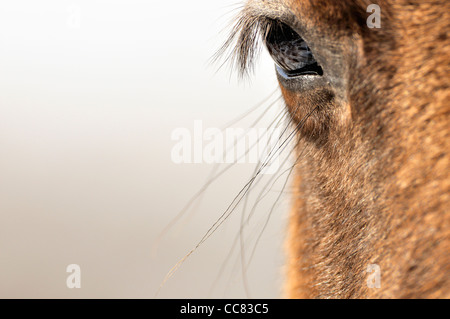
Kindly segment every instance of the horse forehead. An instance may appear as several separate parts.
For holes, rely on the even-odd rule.
[[[320,8],[324,6],[336,7],[341,8],[358,6],[365,7],[369,6],[373,2],[369,0],[247,0],[247,5],[254,6],[267,7],[271,7],[275,8],[280,7],[299,8],[298,7],[306,9],[311,8]],[[382,1],[385,5],[390,1],[384,0]]]
[[[295,15],[298,21],[310,28],[319,27],[320,29],[337,28],[349,29],[349,18],[353,18],[358,15],[365,14],[367,8],[371,3],[371,1],[363,0],[273,0],[248,0],[245,8],[255,15],[265,15],[273,18],[282,17],[288,15]],[[384,8],[389,5],[383,4]],[[383,3],[388,3],[384,0]]]

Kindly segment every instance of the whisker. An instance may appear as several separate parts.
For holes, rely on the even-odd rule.
[[[177,214],[166,226],[161,232],[156,239],[152,250],[154,256],[156,253],[159,245],[162,239],[173,227],[186,213],[196,201],[200,199],[201,197],[211,184],[215,181],[227,171],[235,164],[233,163],[215,175],[221,164],[216,164],[211,173],[207,179],[204,185],[195,193],[185,205]],[[274,90],[271,94],[248,111],[229,122],[226,127],[233,125],[251,114],[258,109],[274,95],[277,90]],[[281,98],[279,96],[275,101],[271,103],[264,111],[262,115],[258,117],[256,121],[251,125],[256,125],[273,105]],[[248,152],[258,143],[254,143],[247,151],[247,152],[241,156],[247,156]]]
[[[244,208],[241,216],[241,225],[239,235],[241,247],[241,259],[242,267],[241,267],[244,285],[245,292],[249,297],[249,293],[248,284],[246,278],[245,252],[244,247],[243,236],[244,238],[243,232],[244,226],[243,228],[242,222],[245,217],[245,209],[247,205],[248,196],[250,187],[255,185],[254,181],[260,174],[262,170],[270,161],[270,155],[273,150],[273,148],[268,156],[269,158],[262,166],[260,161],[255,170],[253,178],[250,182],[249,186],[245,191],[243,197],[240,198],[237,203],[226,216],[219,224],[218,227],[223,223],[234,210],[240,202],[245,195]],[[289,126],[293,119],[291,117],[288,124],[283,131],[279,138],[279,141]],[[212,231],[215,232],[217,228]],[[270,145],[266,145],[266,149],[267,147]],[[238,195],[235,199],[240,195]],[[223,217],[221,216],[219,219]]]
[[[223,274],[224,272],[228,261],[231,260],[231,257],[234,251],[237,246],[237,242],[239,238],[239,233],[237,233],[232,244],[230,249],[224,261],[221,266],[214,282],[209,291],[208,295],[211,296],[211,295],[217,284],[220,278]]]
[[[293,165],[276,178],[272,185],[273,186],[278,179],[283,176],[285,172],[290,171],[284,182],[282,189],[279,193],[277,198],[273,204],[270,211],[254,245],[251,255],[247,264],[247,268],[252,260],[256,250],[258,243],[268,224],[271,216],[275,208],[281,197],[294,168],[298,162],[299,159],[303,156],[304,148],[295,161]],[[289,140],[291,136],[301,130],[304,124],[314,110],[319,109],[316,107],[300,121],[301,125],[297,125],[297,126],[289,136]],[[253,214],[259,201],[262,199],[258,198],[250,214]],[[294,150],[298,146],[299,140],[292,149]],[[283,163],[284,164],[289,158],[289,154]],[[264,189],[260,192],[260,196],[264,190]],[[279,171],[282,166],[281,165],[277,172]]]
[[[278,197],[276,201],[273,205],[271,209],[268,217],[262,229],[254,246],[252,251],[251,256],[247,264],[245,264],[245,259],[243,240],[243,230],[244,226],[243,222],[244,210],[241,216],[241,226],[240,231],[234,241],[230,250],[228,257],[233,252],[237,243],[237,239],[236,238],[240,238],[241,246],[241,267],[244,280],[245,278],[246,270],[250,263],[253,258],[257,245],[262,235],[268,224],[270,217],[276,206],[283,192],[281,192]],[[279,148],[283,146],[287,142],[291,140],[295,133],[301,130],[306,121],[311,115],[319,107],[315,107],[311,112],[306,115],[289,135]],[[304,152],[302,151],[293,165],[285,171],[289,171],[289,174],[285,181],[283,187],[283,191],[286,186],[293,169]],[[254,180],[259,175],[260,169],[258,169],[256,174],[250,182],[253,182],[253,187],[255,185]],[[291,151],[284,161],[282,165],[278,170],[279,171],[290,157]],[[246,202],[248,198],[248,188],[245,195]],[[244,288],[248,285],[247,281],[245,279],[244,284]],[[246,290],[247,295],[249,295],[249,291],[247,286]],[[232,212],[231,210],[225,218],[226,219]],[[222,274],[224,266],[223,266],[220,272]],[[219,225],[224,222],[222,220]],[[278,176],[277,179],[281,177],[282,176]],[[242,200],[242,196],[239,200]],[[291,122],[289,122],[288,127]],[[300,140],[296,143],[298,144]],[[282,175],[285,173],[284,171]],[[232,209],[236,208],[236,206]]]
[[[161,289],[170,277],[175,273],[188,257],[202,245],[216,230],[224,221],[228,216],[228,212],[234,211],[235,206],[239,204],[240,200],[236,202],[236,200],[240,195],[243,191],[246,192],[245,188],[251,186],[251,182],[246,184],[246,185],[233,200],[226,210],[208,230],[203,237],[194,248],[175,264],[165,277],[163,281],[160,285],[156,294],[157,295]],[[209,186],[213,182],[219,177],[226,171],[235,164],[231,164],[223,170],[217,174],[204,185],[191,199],[164,230],[163,235],[179,220],[192,205],[203,193]],[[276,101],[272,103],[266,111],[276,102],[282,97],[278,97]],[[286,111],[283,110],[280,114],[286,114]],[[251,148],[245,153],[245,155],[249,152]],[[275,119],[272,123],[276,121]],[[256,141],[255,145],[258,143]]]

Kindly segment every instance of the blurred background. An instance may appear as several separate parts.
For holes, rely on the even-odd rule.
[[[240,80],[229,64],[211,63],[211,58],[227,37],[231,23],[243,3],[237,0],[150,1],[146,0],[72,0],[17,0],[0,2],[0,298],[277,298],[281,296],[283,273],[283,243],[287,213],[289,209],[289,192],[285,191],[278,200],[285,178],[270,184],[262,182],[252,188],[247,209],[241,204],[219,229],[179,266],[177,271],[159,288],[169,270],[194,247],[225,210],[253,174],[256,164],[236,164],[215,180],[186,214],[172,223],[173,219],[210,177],[215,168],[212,164],[175,164],[170,155],[175,144],[170,135],[177,128],[193,129],[195,120],[201,120],[204,127],[222,128],[269,96],[278,87],[270,58],[263,52],[252,77]],[[77,263],[81,269],[81,288],[68,289],[66,266]],[[249,221],[241,229],[242,214],[252,209],[261,188],[271,186]],[[282,107],[275,103],[256,126],[266,128]],[[232,125],[247,128],[261,115],[266,105]],[[276,209],[270,214],[276,200]]]

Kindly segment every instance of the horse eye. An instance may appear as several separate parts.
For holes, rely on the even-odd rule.
[[[287,25],[279,21],[274,21],[271,25],[268,33],[265,39],[265,43],[270,55],[276,63],[279,73],[286,77],[294,77],[304,75],[323,75],[323,71],[320,65],[318,64],[306,42],[291,28]]]

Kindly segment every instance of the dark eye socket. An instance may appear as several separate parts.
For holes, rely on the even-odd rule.
[[[320,65],[318,64],[306,42],[291,28],[282,22],[274,20],[265,39],[265,43],[270,54],[279,68],[283,71],[284,75],[291,77],[306,75],[323,75],[323,71]]]

